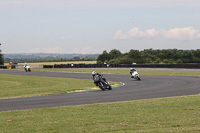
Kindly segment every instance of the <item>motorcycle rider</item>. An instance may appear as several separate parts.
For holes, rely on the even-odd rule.
[[[104,91],[105,91],[105,89],[113,90],[112,89],[112,88],[109,82],[107,82],[107,81],[103,76],[103,75],[98,73],[95,71],[92,72],[92,73],[94,84]]]
[[[138,79],[136,80],[141,80],[139,76],[139,74],[136,69],[130,68],[130,69],[131,78]]]
[[[24,68],[26,68],[27,64],[25,61]]]
[[[24,68],[26,72],[29,71],[30,71],[30,65],[29,67],[25,61]]]
[[[104,85],[107,84],[106,81],[103,81],[107,79],[101,77],[103,76],[103,75],[99,73],[98,73],[95,71],[92,72],[93,80],[95,81],[95,79],[97,76],[101,78],[98,79],[102,82],[103,82]],[[95,82],[94,82],[96,86],[98,86],[96,82]]]
[[[132,73],[133,73],[137,70],[133,68],[130,68],[130,72],[131,78],[133,78]]]
[[[96,76],[102,77],[100,76],[103,76],[95,71],[92,72],[93,80],[95,81]],[[98,86],[96,82],[94,82],[96,86]]]

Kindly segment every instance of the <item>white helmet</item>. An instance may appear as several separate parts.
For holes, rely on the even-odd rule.
[[[96,71],[93,71],[92,74],[93,76],[96,75]]]
[[[130,68],[130,70],[133,70],[133,68]]]

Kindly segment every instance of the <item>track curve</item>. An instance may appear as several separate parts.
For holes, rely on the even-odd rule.
[[[198,77],[171,76],[141,76],[142,81],[138,81],[131,79],[129,75],[112,75],[104,74],[104,77],[108,80],[112,81],[116,81],[125,83],[125,86],[114,88],[110,91],[104,91],[98,90],[86,92],[76,93],[65,94],[53,95],[44,96],[30,97],[22,98],[4,99],[0,99],[0,111],[21,110],[37,108],[64,106],[78,105],[87,104],[99,103],[110,102],[124,101],[144,99],[154,98],[169,97],[176,96],[191,95],[200,94],[200,88],[199,90],[200,82],[200,78]],[[0,70],[0,74],[12,74],[16,75],[37,76],[54,77],[71,78],[88,79],[92,79],[91,74],[85,73],[77,73],[55,72],[44,72],[34,71],[30,73],[27,73],[23,71],[4,70]]]

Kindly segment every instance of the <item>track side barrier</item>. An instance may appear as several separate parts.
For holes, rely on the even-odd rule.
[[[132,67],[137,68],[184,68],[188,69],[186,68],[195,69],[200,69],[200,63],[194,63],[189,64],[63,64],[47,65],[43,65],[43,68],[128,68]]]
[[[0,69],[13,69],[17,68],[13,65],[12,66],[8,65],[6,66],[0,65]]]

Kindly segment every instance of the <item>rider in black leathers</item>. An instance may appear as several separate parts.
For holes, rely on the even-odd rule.
[[[95,71],[93,71],[92,74],[95,85],[98,86],[97,82],[95,82],[95,79],[97,76],[101,78],[100,79],[105,85],[105,81],[103,79],[102,81],[102,76],[104,76],[100,74]]]

